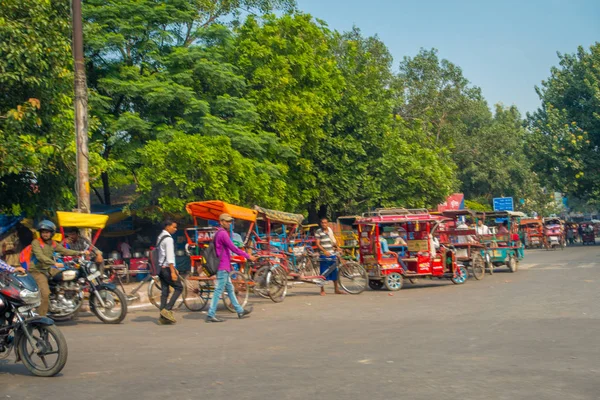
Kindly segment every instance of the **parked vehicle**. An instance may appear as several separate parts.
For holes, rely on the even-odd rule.
[[[566,246],[566,234],[564,226],[564,222],[559,218],[555,217],[549,217],[547,218],[543,218],[544,232],[544,244],[547,250],[559,248],[564,249]]]
[[[64,262],[65,268],[59,273],[49,279],[50,297],[48,316],[57,321],[66,321],[76,317],[84,301],[86,294],[88,295],[90,309],[102,322],[110,324],[117,324],[123,321],[127,314],[127,300],[125,295],[115,284],[110,283],[99,266],[94,261],[83,258],[73,259],[65,257]],[[57,212],[57,218],[63,234],[65,227],[71,227],[95,229],[96,233],[91,243],[94,245],[107,221],[109,216],[68,212]]]
[[[543,224],[541,219],[535,218],[523,218],[520,222],[520,228],[522,241],[526,249],[527,248],[540,248],[544,246],[544,229]]]
[[[525,217],[524,213],[511,211],[496,211],[492,212],[487,212],[483,215],[485,223],[495,233],[480,236],[482,241],[486,246],[486,250],[480,251],[486,262],[486,268],[493,272],[493,267],[506,266],[513,273],[518,270],[518,262],[524,258],[524,246],[520,238],[518,231],[521,219]]]
[[[445,223],[436,231],[436,235],[439,239],[441,244],[455,247],[457,261],[461,263],[470,269],[475,279],[480,280],[484,278],[486,265],[482,251],[485,252],[486,247],[482,242],[475,227],[480,216],[481,215],[468,209],[461,210],[447,210],[440,213],[443,216],[451,220]],[[469,218],[475,225],[466,229],[459,229],[460,221],[465,218]]]
[[[44,377],[54,376],[60,372],[66,364],[68,352],[65,338],[52,319],[34,314],[34,308],[39,306],[41,299],[39,291],[35,281],[30,275],[0,273],[0,359],[6,359],[14,347],[17,361],[21,361],[32,374]]]
[[[368,282],[367,273],[361,265],[349,257],[335,257],[335,264],[321,275],[316,252],[312,251],[311,245],[298,237],[301,230],[301,224],[304,218],[302,215],[283,212],[255,206],[258,216],[256,235],[260,241],[259,248],[269,254],[281,255],[282,262],[277,267],[262,267],[271,270],[267,273],[258,270],[257,276],[264,277],[264,281],[256,277],[256,285],[266,285],[272,301],[279,301],[281,294],[286,293],[289,281],[300,283],[310,283],[320,285],[324,285],[327,276],[338,270],[338,282],[341,288],[351,294],[358,294],[365,290]]]
[[[450,220],[442,216],[434,216],[424,209],[383,208],[366,214],[357,221],[359,233],[360,259],[362,264],[368,272],[369,286],[374,290],[385,288],[391,291],[396,291],[402,288],[406,278],[414,283],[420,278],[444,278],[449,279],[456,284],[462,284],[467,280],[468,274],[465,265],[457,263],[455,249],[450,245],[441,245],[438,250],[433,236],[440,223]],[[394,230],[388,231],[389,226]]]
[[[582,230],[581,240],[583,245],[594,245],[596,244],[595,239],[595,235],[594,224],[587,222],[583,223],[580,223]]]

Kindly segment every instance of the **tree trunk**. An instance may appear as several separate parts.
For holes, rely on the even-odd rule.
[[[102,172],[101,177],[103,186],[104,198],[104,204],[107,205],[111,205],[111,197],[109,184],[109,180],[108,173],[106,172]]]

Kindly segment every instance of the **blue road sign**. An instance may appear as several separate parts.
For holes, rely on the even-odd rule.
[[[514,211],[514,205],[513,198],[511,197],[504,197],[500,198],[493,198],[493,207],[494,211]]]

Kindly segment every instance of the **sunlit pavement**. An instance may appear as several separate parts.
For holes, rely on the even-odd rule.
[[[423,280],[394,293],[368,290],[359,296],[333,294],[332,287],[327,287],[328,295],[322,298],[316,286],[296,285],[282,304],[251,297],[255,313],[243,321],[222,308],[219,313],[228,320],[220,324],[206,324],[203,313],[177,312],[178,324],[173,326],[157,326],[157,310],[149,308],[132,310],[123,325],[105,325],[90,314],[84,314],[74,322],[60,326],[68,341],[69,355],[66,367],[58,377],[45,379],[32,377],[22,364],[14,364],[12,355],[7,361],[0,361],[0,398],[23,399],[231,399],[463,399],[599,399],[600,395],[600,246],[571,247],[561,251],[528,250],[517,274],[500,267],[479,282],[471,278],[462,286],[443,280]]]

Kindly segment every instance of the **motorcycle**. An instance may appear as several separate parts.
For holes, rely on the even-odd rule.
[[[105,282],[106,278],[99,269],[95,262],[81,258],[65,263],[65,268],[49,279],[50,294],[49,299],[49,316],[56,321],[67,321],[76,317],[83,303],[85,292],[89,293],[89,302],[90,310],[103,322],[109,324],[117,324],[123,321],[127,313],[127,299],[123,292],[111,283]]]
[[[32,374],[44,377],[54,376],[60,372],[66,364],[68,351],[66,341],[63,335],[50,318],[38,316],[33,311],[35,307],[39,306],[41,298],[36,282],[30,275],[23,275],[3,273],[0,276],[0,359],[6,359],[14,346],[16,357],[15,363],[21,361]]]

